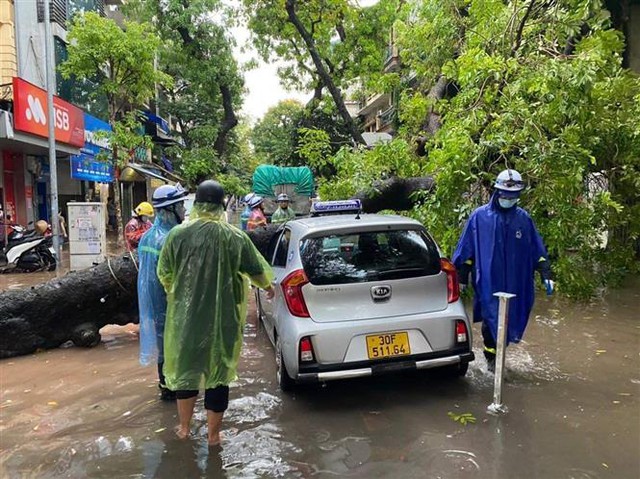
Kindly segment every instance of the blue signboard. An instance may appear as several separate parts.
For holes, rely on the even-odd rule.
[[[110,151],[109,140],[103,134],[97,132],[110,132],[111,128],[109,124],[86,113],[84,114],[85,128],[85,144],[79,155],[75,155],[71,157],[71,177],[80,180],[100,182],[112,182],[114,178],[114,170],[111,158],[106,161],[96,159],[96,156],[103,151]]]

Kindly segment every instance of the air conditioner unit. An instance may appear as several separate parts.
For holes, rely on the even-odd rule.
[[[13,122],[12,115],[10,112],[4,110],[0,110],[0,138],[6,138],[10,139],[14,138]]]

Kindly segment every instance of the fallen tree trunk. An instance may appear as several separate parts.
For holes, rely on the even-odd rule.
[[[406,211],[411,209],[416,205],[417,201],[416,194],[422,192],[429,192],[434,188],[435,183],[432,177],[422,177],[400,178],[395,177],[385,180],[373,185],[371,190],[360,192],[355,195],[354,198],[361,199],[364,213],[373,213],[384,210]]]
[[[137,267],[134,257],[127,254],[86,270],[71,272],[64,276],[26,290],[13,290],[0,293],[0,358],[4,358],[33,353],[41,349],[55,348],[70,340],[77,346],[95,346],[101,341],[99,331],[104,325],[113,324],[121,325],[138,322],[137,307]],[[386,209],[399,210],[410,210],[415,204],[414,192],[429,191],[435,186],[431,177],[413,178],[392,178],[378,183],[369,191],[359,193],[355,197],[361,199],[364,213],[371,213]],[[270,225],[247,233],[263,256],[267,256],[271,239],[280,225]]]
[[[108,324],[122,325],[137,321],[137,267],[132,256],[124,255],[86,270],[71,272],[65,276],[26,290],[13,290],[0,293],[0,358],[28,354],[41,349],[55,348],[70,340],[79,346],[94,346],[100,342],[99,329]]]

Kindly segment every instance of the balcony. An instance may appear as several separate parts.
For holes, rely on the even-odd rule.
[[[377,93],[368,97],[365,104],[358,113],[359,116],[366,116],[389,106],[390,102],[390,95],[386,93]]]
[[[69,15],[68,0],[51,0],[50,7],[50,16],[51,22],[57,24],[64,29],[66,29],[66,24],[69,19]],[[37,5],[37,19],[39,23],[44,22],[44,7],[45,3],[44,0],[38,0]]]
[[[98,13],[103,17],[105,13],[104,6],[104,0],[50,0],[50,14],[51,22],[59,25],[62,29],[66,30],[67,26],[67,21],[73,18],[76,13],[91,11]],[[44,22],[44,8],[45,0],[38,0],[37,5],[37,10],[38,22]]]
[[[385,57],[383,70],[386,73],[394,72],[400,69],[400,60],[398,48],[395,44],[388,44],[385,54]]]
[[[383,111],[378,115],[379,121],[379,126],[378,130],[381,130],[387,127],[392,125],[395,121],[396,117],[396,109],[393,105],[384,111]]]
[[[395,132],[396,106],[389,106],[386,110],[378,112],[375,118],[375,131],[379,133],[388,133],[392,134]]]

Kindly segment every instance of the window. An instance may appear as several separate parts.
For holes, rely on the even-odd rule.
[[[62,39],[57,36],[54,36],[54,53],[56,68],[56,95],[71,103],[73,101],[72,94],[73,79],[69,79],[65,80],[57,67],[68,59],[68,52],[66,43]]]
[[[66,24],[69,19],[69,14],[67,0],[52,0],[50,3],[50,19],[52,23],[56,23],[66,30]],[[37,5],[37,18],[39,23],[44,22],[44,4],[45,4],[44,0],[38,0]]]
[[[287,256],[289,247],[291,231],[287,229],[285,229],[279,239],[277,244],[273,261],[272,265],[278,267],[285,267],[287,262]]]
[[[107,101],[105,96],[96,94],[96,89],[95,82],[87,80],[80,81],[73,76],[65,80],[57,67],[62,63],[67,60],[68,56],[67,44],[60,38],[54,35],[54,51],[56,67],[56,95],[69,102],[76,105],[94,116],[104,119],[108,119],[108,110]]]
[[[69,8],[69,14],[72,19],[74,14],[83,12],[92,11],[104,16],[104,0],[68,0]]]
[[[440,270],[440,258],[436,245],[430,237],[418,230],[404,230],[388,231],[380,232],[365,232],[354,234],[325,236],[305,239],[301,247],[301,257],[305,272],[311,283],[317,285],[354,283],[385,280],[403,279],[438,274]]]

